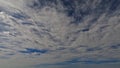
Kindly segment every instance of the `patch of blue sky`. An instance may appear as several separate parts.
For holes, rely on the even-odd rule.
[[[29,16],[23,13],[19,13],[11,12],[12,13],[8,13],[15,18],[19,19],[23,19],[30,18]]]
[[[102,50],[102,48],[98,47],[90,47],[92,48],[87,48],[86,51],[90,52],[91,51],[95,51]]]
[[[26,48],[26,50],[24,51],[18,51],[21,53],[26,53],[30,54],[35,53],[41,54],[42,53],[46,53],[48,51],[44,49],[40,50],[40,49],[29,48]]]
[[[2,45],[0,45],[0,48],[8,48]]]
[[[87,64],[83,63],[85,64],[78,63],[70,64],[71,63],[68,63],[64,64],[60,64],[62,65],[54,64],[42,64],[33,66],[33,68],[119,68],[120,67],[120,63],[109,63],[95,64]]]
[[[115,45],[111,45],[110,48],[115,49],[116,49],[120,48],[120,44],[113,44]]]
[[[120,59],[110,59],[98,60],[91,59],[81,60],[77,58],[74,58],[76,59],[72,59],[64,62],[58,63],[56,63],[56,65],[60,65],[73,64],[79,63],[84,64],[99,64],[112,63],[120,63]]]
[[[29,21],[23,21],[22,24],[25,25],[34,25],[33,22]]]

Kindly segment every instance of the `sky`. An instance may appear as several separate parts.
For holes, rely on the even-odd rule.
[[[0,62],[0,68],[119,68],[120,66],[120,34],[120,0],[66,0],[0,0]]]

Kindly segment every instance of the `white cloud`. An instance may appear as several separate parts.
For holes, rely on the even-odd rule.
[[[5,4],[0,6],[5,9],[4,10],[0,12],[0,19],[3,23],[7,25],[4,25],[9,31],[0,32],[0,42],[1,40],[0,46],[4,45],[7,49],[1,48],[1,51],[0,56],[4,56],[10,52],[11,53],[16,54],[9,58],[9,60],[1,59],[0,60],[10,63],[11,62],[13,62],[12,66],[18,64],[23,65],[27,65],[46,64],[62,62],[75,58],[88,59],[90,58],[95,59],[110,59],[108,58],[118,59],[120,58],[119,51],[120,53],[119,48],[115,49],[110,48],[110,46],[119,44],[120,38],[120,33],[119,28],[120,30],[120,25],[119,21],[120,17],[119,15],[115,14],[108,15],[107,13],[101,14],[97,17],[96,16],[97,13],[91,13],[91,14],[84,17],[81,23],[77,25],[69,23],[74,20],[72,17],[68,17],[65,12],[57,12],[59,11],[55,9],[57,7],[54,7],[46,6],[38,11],[35,11],[27,6],[25,6],[26,0],[16,0],[4,0],[0,0],[0,4]],[[25,54],[18,52],[27,50],[24,48],[36,48],[41,50],[42,49],[47,49],[48,51],[47,53],[39,55],[33,54]],[[9,15],[14,12],[19,13],[23,12],[29,16],[31,16],[24,19],[14,18],[16,17]],[[99,5],[95,1],[92,5],[93,8],[95,8],[95,5]],[[66,10],[60,5],[59,6],[62,7],[58,10]],[[21,23],[26,22],[27,24],[22,25],[24,24]],[[87,6],[81,6],[84,8]],[[116,14],[119,10],[116,10],[116,12]],[[95,18],[97,18],[96,20],[94,21]],[[30,22],[31,23],[33,24],[31,26]],[[3,40],[3,39],[7,39],[8,40]],[[91,4],[86,4],[89,5]]]

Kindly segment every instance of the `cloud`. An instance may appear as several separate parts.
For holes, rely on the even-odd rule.
[[[0,0],[0,4],[4,4],[0,6],[0,27],[0,52],[1,50],[0,56],[4,56],[8,57],[9,56],[8,60],[10,60],[9,62],[5,59],[0,59],[8,63],[13,62],[13,64],[11,65],[17,64],[29,66],[29,65],[50,64],[69,62],[72,63],[83,63],[81,62],[88,63],[113,63],[118,62],[120,61],[115,61],[120,58],[119,52],[120,30],[119,32],[120,27],[119,18],[120,18],[119,13],[119,0],[106,2],[108,1],[107,0],[103,1],[104,0],[96,1],[98,0],[88,1],[79,0],[75,1],[71,0],[70,1],[66,0],[62,1],[54,0],[51,1],[49,0],[42,1],[44,0],[17,0],[19,1],[13,0],[4,0],[6,1]],[[71,60],[78,58],[79,58],[79,60]],[[106,61],[102,61],[100,61],[104,59]],[[105,59],[109,59],[107,62]],[[116,5],[113,4],[116,3]]]

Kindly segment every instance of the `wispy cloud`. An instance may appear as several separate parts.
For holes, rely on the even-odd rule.
[[[11,0],[0,0],[0,53],[1,61],[3,61],[6,63],[14,62],[10,65],[15,65],[16,63],[19,67],[19,64],[22,65],[28,66],[33,65],[50,64],[54,64],[58,65],[55,63],[62,64],[75,64],[79,63],[90,64],[113,63],[119,63],[120,55],[119,56],[120,42],[120,29],[120,19],[120,13],[119,15],[120,9],[120,1],[118,0],[113,1],[103,0],[86,0],[88,1],[80,0],[43,0]],[[6,59],[2,59],[6,57],[10,57]],[[66,67],[61,67],[63,68],[67,67],[65,66]],[[57,65],[56,68],[58,68]]]

